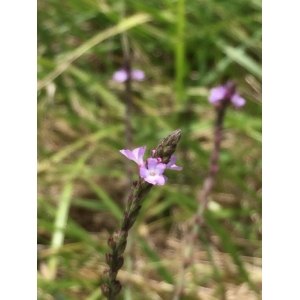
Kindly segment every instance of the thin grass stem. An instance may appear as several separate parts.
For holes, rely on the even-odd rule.
[[[185,44],[184,39],[185,17],[185,0],[178,0],[177,9],[177,35],[175,51],[176,69],[176,77],[175,81],[176,87],[177,101],[180,103],[184,102],[184,87],[185,65]]]
[[[59,205],[56,212],[56,216],[54,228],[54,232],[52,237],[50,249],[55,254],[50,258],[48,263],[49,277],[50,280],[54,280],[56,276],[58,263],[58,257],[56,254],[58,250],[62,245],[64,240],[65,230],[68,218],[69,210],[70,206],[73,187],[71,182],[68,182],[65,186],[61,197],[59,203]]]

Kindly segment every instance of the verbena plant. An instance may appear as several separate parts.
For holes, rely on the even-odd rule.
[[[126,164],[118,149],[134,149],[136,144],[153,146],[176,128],[182,128],[182,137],[175,155],[183,168],[182,172],[169,172],[167,184],[153,188],[144,200],[135,224],[130,230],[129,239],[124,256],[126,262],[116,278],[124,285],[120,299],[171,299],[182,292],[187,299],[212,298],[255,299],[260,297],[261,271],[261,21],[261,1],[106,1],[69,0],[62,2],[55,0],[38,2],[38,160],[38,289],[40,299],[103,299],[100,286],[104,284],[103,271],[108,267],[104,256],[111,251],[107,244],[107,237],[121,225],[129,183],[140,174],[127,160]],[[192,259],[184,259],[183,249],[190,243],[190,231],[193,226],[190,222],[199,208],[197,199],[211,165],[210,159],[215,143],[214,130],[215,114],[208,100],[210,88],[220,83],[225,83],[229,77],[237,81],[240,94],[248,101],[242,110],[228,110],[224,121],[222,146],[218,160],[218,170],[214,187],[210,192],[206,212],[201,213],[201,228],[192,243]],[[116,70],[124,69],[124,57],[126,42],[122,42],[125,33],[130,50],[132,71],[144,70],[144,81],[132,81],[131,94],[130,124],[132,140],[128,146],[124,122],[127,107],[123,84],[112,79]]]

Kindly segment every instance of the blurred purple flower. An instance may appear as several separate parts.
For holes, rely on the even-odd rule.
[[[230,101],[233,105],[237,107],[241,107],[245,105],[246,102],[244,98],[242,98],[239,94],[235,92],[236,88],[235,84],[231,82],[227,82],[225,85],[216,87],[211,89],[209,97],[209,102],[213,104],[217,104],[221,101]]]
[[[124,82],[129,79],[129,74],[125,69],[121,69],[117,71],[113,74],[113,80],[117,82]],[[141,70],[136,69],[131,71],[131,79],[135,80],[140,81],[144,80],[145,76],[144,72]]]
[[[176,160],[177,160],[176,156],[171,156],[170,162],[166,165],[166,169],[168,169],[180,171],[182,170],[182,167],[180,167],[176,165],[175,164]]]
[[[134,151],[126,150],[120,150],[120,154],[121,153],[129,159],[135,161],[138,165],[140,167],[144,165],[143,157],[146,149],[146,146],[142,147],[140,147],[133,150]]]
[[[132,70],[131,75],[132,79],[139,81],[143,81],[145,77],[145,75],[143,71],[141,70]]]
[[[154,185],[163,185],[167,182],[168,178],[166,176],[162,175],[166,168],[166,164],[160,163],[159,164],[158,159],[154,158],[148,158],[147,161],[147,169],[146,166],[141,166],[140,169],[140,176],[146,181]]]
[[[246,102],[244,98],[242,98],[239,94],[235,93],[231,98],[231,103],[235,105],[236,107],[240,107],[244,106]]]
[[[123,82],[127,80],[128,79],[128,75],[126,71],[122,69],[117,71],[116,71],[113,76],[113,80],[119,82]]]
[[[210,92],[209,101],[210,103],[214,103],[222,100],[225,99],[227,91],[227,90],[224,86],[220,86],[218,87],[212,88]]]

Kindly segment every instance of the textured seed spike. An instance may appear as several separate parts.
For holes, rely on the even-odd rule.
[[[120,230],[115,231],[113,235],[108,240],[108,246],[112,249],[111,253],[106,254],[106,261],[109,267],[109,273],[105,272],[105,276],[109,277],[106,284],[102,285],[102,292],[105,297],[110,300],[115,299],[120,292],[122,287],[121,283],[116,279],[119,269],[123,266],[124,260],[122,255],[125,250],[127,242],[128,231],[134,224],[139,214],[139,212],[142,206],[142,201],[152,188],[153,184],[149,183],[142,178],[137,181],[133,182],[132,190],[130,195],[128,198],[128,202],[121,223]],[[151,158],[159,158],[159,162],[168,164],[174,152],[181,137],[181,130],[177,129],[160,141],[156,149],[157,150],[152,150]]]
[[[177,129],[161,140],[158,145],[155,152],[153,153],[152,157],[157,158],[157,157],[161,158],[163,163],[167,164],[170,160],[171,157],[175,151],[178,143],[181,137],[181,129]]]
[[[107,297],[108,299],[109,295],[109,288],[107,284],[103,284],[101,287],[102,292],[103,296]]]

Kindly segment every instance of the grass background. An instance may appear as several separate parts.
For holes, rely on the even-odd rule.
[[[100,290],[102,272],[106,266],[104,259],[107,248],[106,242],[110,233],[117,228],[122,214],[124,194],[127,186],[126,160],[119,152],[126,144],[124,130],[124,85],[111,80],[113,73],[122,67],[123,53],[122,36],[127,38],[132,52],[132,67],[144,70],[147,78],[142,82],[133,82],[133,112],[131,118],[133,130],[133,148],[145,145],[148,151],[156,146],[159,140],[177,128],[182,128],[182,137],[177,149],[178,165],[184,167],[181,172],[168,171],[169,182],[163,186],[153,188],[145,201],[137,221],[132,229],[130,243],[125,254],[127,260],[119,275],[124,286],[120,299],[172,299],[172,292],[180,269],[185,236],[190,219],[197,208],[196,197],[207,171],[213,136],[214,110],[207,100],[209,89],[230,79],[237,81],[239,93],[248,101],[242,110],[230,109],[227,113],[216,187],[210,197],[210,202],[193,256],[194,262],[186,273],[186,299],[261,299],[261,2],[256,0],[142,1],[67,0],[63,2],[55,0],[39,0],[38,5],[38,291],[39,299],[103,299]],[[132,161],[132,170],[136,172],[136,167]]]

